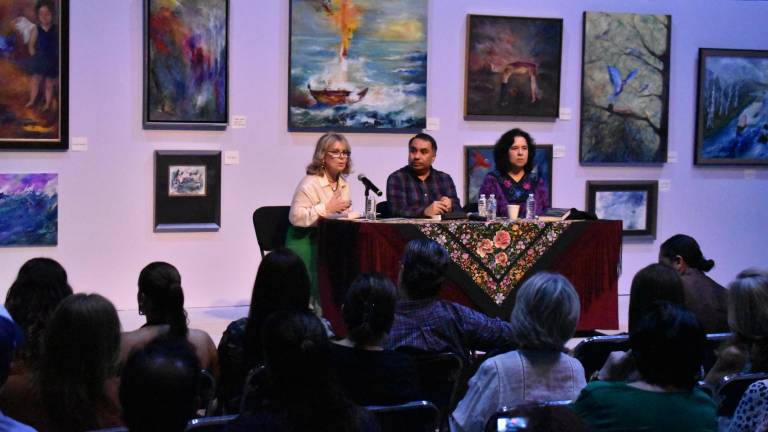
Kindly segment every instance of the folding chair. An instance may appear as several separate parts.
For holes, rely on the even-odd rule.
[[[382,432],[434,432],[439,430],[439,410],[432,402],[423,401],[414,401],[396,405],[378,406],[366,406],[365,409],[372,413],[378,421]]]
[[[227,424],[237,417],[237,415],[229,415],[225,416],[205,417],[190,420],[185,431],[204,432],[217,432],[224,429]]]
[[[585,372],[585,379],[590,380],[594,373],[600,370],[605,363],[610,353],[614,351],[627,351],[629,348],[629,335],[616,335],[614,336],[598,336],[586,338],[577,345],[574,349],[574,357],[580,361],[584,368]]]
[[[262,258],[266,255],[264,254],[285,245],[286,235],[288,229],[290,225],[289,219],[290,206],[265,206],[255,210],[253,214],[253,223]]]
[[[757,381],[768,378],[768,373],[740,373],[723,377],[716,387],[714,400],[718,403],[717,414],[718,417],[732,417],[735,412],[741,398],[751,384]]]

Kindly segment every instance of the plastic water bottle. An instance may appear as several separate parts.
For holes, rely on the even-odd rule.
[[[486,205],[487,203],[485,194],[480,194],[480,196],[478,200],[478,212],[479,216],[484,217],[486,217]]]
[[[490,194],[488,201],[486,213],[486,219],[490,221],[494,221],[496,218],[497,208],[497,204],[496,199],[494,194]]]
[[[376,201],[374,197],[366,196],[365,211],[365,217],[367,220],[376,221]]]
[[[526,202],[526,219],[536,219],[536,213],[535,215],[536,207],[535,198],[533,194],[529,194],[527,199]]]

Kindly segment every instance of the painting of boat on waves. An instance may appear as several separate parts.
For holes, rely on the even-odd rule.
[[[290,69],[288,96],[288,131],[319,131],[332,130],[354,132],[413,132],[426,128],[427,24],[427,0],[391,0],[384,2],[372,0],[291,0]]]
[[[0,246],[40,246],[57,244],[58,216],[57,174],[43,173],[41,174],[0,174]]]
[[[697,137],[695,158],[696,164],[713,165],[768,165],[768,51],[701,49],[699,55],[699,86],[697,120]]]

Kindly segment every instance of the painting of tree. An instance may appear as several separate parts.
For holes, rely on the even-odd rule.
[[[580,163],[585,164],[656,164],[666,162],[667,146],[671,17],[667,15],[648,15],[625,13],[605,13],[585,12],[584,19],[581,120],[580,143]]]

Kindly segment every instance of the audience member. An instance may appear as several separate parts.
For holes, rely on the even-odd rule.
[[[309,310],[310,279],[302,259],[289,249],[279,248],[266,255],[259,266],[253,287],[248,315],[229,324],[223,335],[218,348],[218,352],[221,365],[221,378],[219,386],[220,402],[226,412],[237,412],[240,405],[240,396],[248,371],[263,363],[261,340],[261,334],[264,322],[271,313],[282,310],[297,311]]]
[[[137,295],[139,314],[146,316],[146,324],[136,330],[124,333],[122,337],[122,345],[120,359],[122,364],[133,349],[142,347],[160,335],[167,335],[172,338],[186,339],[193,346],[203,368],[207,369],[218,379],[219,373],[218,356],[215,345],[211,338],[205,331],[188,328],[187,314],[184,308],[184,295],[181,283],[181,277],[177,269],[169,263],[161,262],[151,262],[141,271],[138,282],[139,291]]]
[[[734,414],[729,425],[728,432],[762,432],[768,430],[768,380],[759,380],[750,385],[742,397]]]
[[[729,286],[728,318],[732,336],[719,350],[717,360],[715,364],[706,376],[706,381],[713,385],[717,384],[722,377],[739,372],[768,372],[768,272],[757,269],[748,269],[739,273],[736,278]]]
[[[383,348],[381,343],[393,324],[396,299],[396,288],[388,278],[379,274],[366,274],[358,277],[352,284],[346,295],[342,308],[343,319],[348,331],[347,338],[331,344],[331,362],[348,397],[356,403],[362,405],[392,405],[422,399],[416,367],[408,355]]]
[[[481,313],[464,306],[437,298],[449,263],[449,254],[444,248],[433,240],[411,240],[406,246],[402,259],[402,265],[400,273],[400,294],[406,298],[397,302],[393,327],[384,343],[384,347],[390,349],[405,349],[411,351],[442,352],[453,352],[468,362],[471,350],[489,351],[504,348],[514,348],[514,340],[510,324],[497,318],[491,318]]]
[[[593,431],[642,430],[655,431],[717,431],[715,403],[703,392],[695,387],[700,374],[706,341],[704,332],[693,313],[677,305],[663,303],[656,310],[645,315],[630,336],[630,344],[640,379],[631,383],[616,381],[595,381],[588,384],[574,404],[574,409],[591,427]]]
[[[122,371],[119,395],[125,423],[131,432],[183,432],[189,420],[194,417],[198,401],[200,378],[200,363],[190,345],[187,341],[160,336],[141,349],[134,350],[128,358]]]
[[[346,399],[331,369],[329,357],[329,343],[324,326],[314,314],[308,311],[298,312],[279,311],[271,315],[264,324],[263,344],[267,381],[264,405],[250,407],[228,426],[229,431],[287,431],[360,431],[377,430],[375,422],[367,412]]]
[[[11,318],[7,311],[4,307],[0,306],[0,388],[2,388],[8,378],[15,351],[23,342],[22,331]],[[9,417],[0,410],[0,431],[9,432],[34,432],[34,429]]]
[[[715,263],[712,259],[705,259],[699,246],[695,239],[683,234],[677,234],[666,240],[660,247],[659,263],[673,268],[680,274],[683,285],[685,306],[694,313],[704,329],[706,333],[728,332],[727,309],[727,290],[703,273],[712,269]]]
[[[527,401],[573,400],[585,385],[584,370],[579,361],[565,354],[564,345],[574,334],[580,313],[580,303],[576,291],[567,279],[559,274],[547,273],[538,273],[527,280],[518,290],[511,318],[511,323],[514,340],[520,346],[517,350],[496,356],[485,361],[470,381],[467,393],[451,416],[450,423],[452,431],[479,431],[494,413]]]

